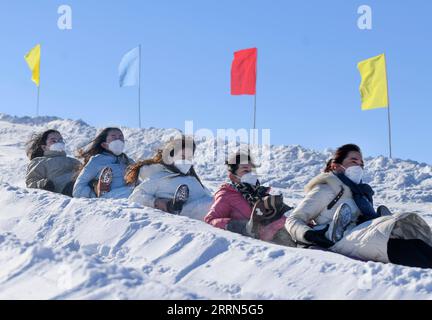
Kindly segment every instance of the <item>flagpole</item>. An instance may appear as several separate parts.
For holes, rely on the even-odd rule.
[[[37,87],[37,98],[36,113],[37,118],[39,115],[39,109],[40,93],[40,83]]]
[[[388,122],[389,138],[389,148],[390,160],[392,157],[392,146],[391,129],[391,124],[390,107],[390,101],[388,99]]]
[[[392,157],[392,147],[391,128],[391,123],[390,108],[389,89],[388,83],[388,79],[387,66],[386,67],[386,73],[387,91],[387,96],[388,108],[387,106],[388,114],[388,122],[389,140],[389,150],[390,160]]]
[[[256,93],[254,96],[254,116],[253,125],[253,129],[256,129]]]
[[[40,66],[41,62],[40,60],[42,59],[39,59],[39,76],[38,74],[39,78],[39,82],[37,86],[38,90],[37,91],[37,106],[36,115],[38,118],[39,114],[40,98],[40,72],[41,68]]]
[[[256,89],[257,83],[257,75],[258,71],[257,60],[259,59],[256,59],[255,64],[255,87],[254,104],[254,123],[253,127],[254,131],[253,135],[254,137],[253,142],[255,146],[255,138],[256,120],[256,115],[257,95],[257,87]]]
[[[255,92],[254,99],[254,104],[253,109],[254,107],[253,116],[253,127],[252,134],[253,138],[251,142],[252,142],[252,145],[255,145],[255,140],[256,136],[255,138],[256,121],[256,94]]]
[[[139,123],[139,128],[141,128],[141,43],[139,46],[139,77],[138,94],[138,105]]]

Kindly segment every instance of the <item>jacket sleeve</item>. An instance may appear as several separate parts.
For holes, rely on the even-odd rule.
[[[308,225],[310,221],[316,219],[329,203],[334,199],[335,195],[330,186],[326,184],[318,184],[308,192],[306,196],[296,209],[287,217],[285,225],[288,232],[294,241],[308,244],[309,243],[304,237],[305,232],[312,229]]]
[[[206,216],[204,217],[204,221],[209,224],[217,228],[226,229],[227,225],[231,220],[231,216],[232,208],[228,196],[224,193],[216,196],[215,200]]]
[[[46,174],[44,165],[40,162],[36,162],[38,163],[30,163],[27,170],[26,179],[26,185],[28,188],[32,188],[43,189],[46,185],[48,181]]]
[[[92,157],[87,164],[82,170],[75,182],[73,190],[73,197],[78,198],[95,198],[96,194],[90,184],[93,180],[98,178],[99,171],[97,163],[97,157]]]
[[[132,194],[130,195],[129,200],[130,202],[134,202],[142,205],[147,207],[151,207],[153,208],[155,207],[154,203],[156,199],[156,195],[157,185],[153,180],[148,179],[139,184],[134,190]]]

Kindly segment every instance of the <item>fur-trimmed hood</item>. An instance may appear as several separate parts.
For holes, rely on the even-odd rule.
[[[305,192],[307,193],[311,191],[316,185],[321,184],[327,184],[332,189],[335,194],[339,193],[342,187],[344,188],[344,192],[346,192],[346,196],[351,197],[352,197],[352,193],[349,187],[344,184],[333,172],[329,172],[331,173],[322,173],[317,176],[310,181],[305,187]]]

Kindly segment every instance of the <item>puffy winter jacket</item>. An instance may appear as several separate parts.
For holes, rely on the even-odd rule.
[[[337,176],[332,173],[323,173],[311,180],[305,187],[306,196],[303,200],[286,219],[286,228],[294,241],[308,244],[308,241],[303,238],[306,231],[311,230],[309,226],[312,221],[319,225],[328,225],[333,219],[334,213],[341,204],[345,203],[349,205],[354,213],[352,219],[353,224],[357,221],[360,212],[352,197],[352,193],[349,187],[342,183]],[[335,203],[331,209],[328,208],[329,203],[333,201],[340,192],[343,187],[344,191],[342,197]]]
[[[232,220],[249,220],[252,213],[252,208],[240,192],[238,191],[229,184],[223,184],[215,194],[214,197],[214,202],[207,215],[205,216],[204,221],[218,228],[226,229],[228,223]],[[259,228],[260,238],[265,241],[270,241],[278,231],[284,227],[286,217],[282,217],[281,219],[273,222],[267,226]]]
[[[27,187],[32,188],[44,189],[48,181],[52,182],[54,186],[54,191],[58,193],[62,193],[67,184],[72,183],[81,162],[73,158],[67,157],[65,152],[45,151],[43,157],[34,158],[28,165],[26,177],[26,183]]]
[[[133,190],[133,187],[126,185],[124,178],[127,166],[135,162],[123,154],[118,156],[108,152],[103,152],[103,153],[93,156],[82,170],[75,183],[73,191],[73,196],[79,198],[92,198],[96,197],[93,187],[93,182],[97,181],[102,170],[106,167],[110,167],[113,172],[113,180],[111,184],[111,191],[101,196],[104,198],[127,198]]]
[[[347,229],[342,239],[330,248],[331,251],[361,260],[388,263],[387,245],[390,238],[401,239],[420,239],[432,246],[432,232],[428,224],[416,213],[399,213],[374,219],[355,226],[360,212],[353,199],[350,189],[345,185],[332,173],[323,173],[312,180],[305,188],[306,197],[287,219],[285,225],[287,230],[295,241],[308,243],[303,237],[305,232],[311,228],[307,225],[313,220],[318,224],[323,225],[330,223],[337,208],[343,203],[347,203],[354,212],[351,225]],[[328,205],[339,193],[342,187],[345,193],[330,210],[326,209]]]
[[[155,201],[157,198],[172,199],[178,186],[184,184],[188,185],[189,189],[189,198],[183,207],[181,215],[187,216],[191,218],[202,220],[204,216],[207,212],[213,201],[210,191],[201,185],[199,181],[195,177],[182,175],[171,171],[161,164],[144,165],[140,170],[139,178],[141,182],[130,196],[129,201],[153,208],[155,207]]]

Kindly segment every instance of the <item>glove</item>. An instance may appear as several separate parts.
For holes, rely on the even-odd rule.
[[[236,233],[246,236],[251,237],[251,235],[247,228],[248,222],[248,220],[230,220],[226,227],[226,230]]]
[[[325,229],[321,230],[310,230],[306,231],[304,235],[304,239],[305,239],[311,243],[320,247],[327,249],[333,246],[335,242],[329,241],[325,235],[326,232],[329,228],[329,224]]]
[[[74,184],[74,181],[70,181],[72,182],[67,183],[65,187],[63,189],[61,193],[64,195],[71,197],[72,197]]]

